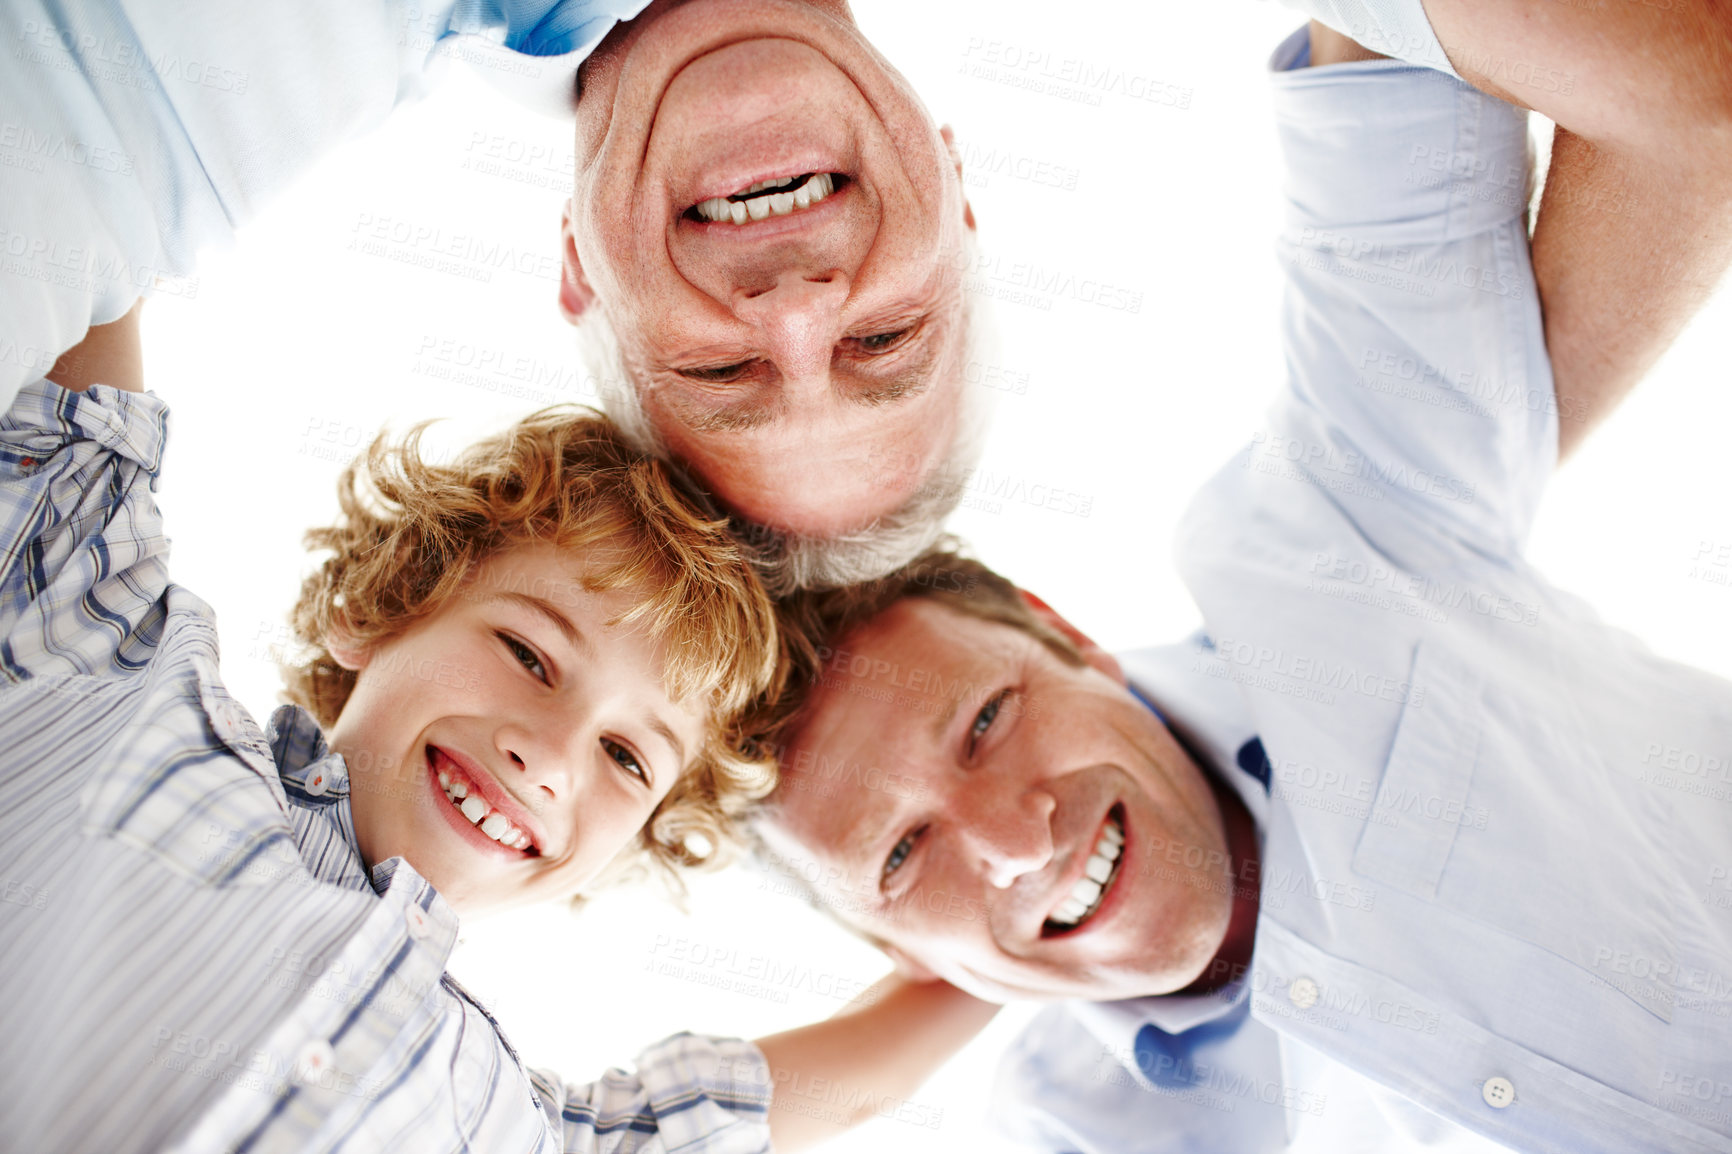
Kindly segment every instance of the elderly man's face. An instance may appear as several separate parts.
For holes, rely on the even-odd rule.
[[[576,186],[565,227],[566,275],[560,301],[571,320],[598,302],[608,314],[649,417],[667,442],[734,510],[764,525],[821,536],[856,529],[903,504],[943,460],[957,431],[964,324],[961,294],[964,230],[970,227],[953,151],[910,88],[862,38],[842,4],[828,0],[661,0],[615,32],[586,66],[578,109]]]
[[[907,969],[928,971],[984,998],[1081,997],[1098,1000],[1172,992],[1197,979],[1223,942],[1232,909],[1231,887],[1222,884],[1227,843],[1220,809],[1204,775],[1153,714],[1129,693],[1110,658],[1095,651],[1090,666],[1072,667],[1023,631],[967,616],[926,599],[901,601],[843,642],[848,656],[833,661],[790,750],[764,833],[774,850],[810,879],[844,919],[886,944]]]

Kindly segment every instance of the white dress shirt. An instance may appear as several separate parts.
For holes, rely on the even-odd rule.
[[[1001,1102],[1010,1130],[1042,1149],[1120,1151],[1511,1149],[1555,1154],[1732,1151],[1732,918],[1712,898],[1732,848],[1732,684],[1656,657],[1533,569],[1522,550],[1556,457],[1559,416],[1528,253],[1526,116],[1438,72],[1390,61],[1290,71],[1306,51],[1303,31],[1277,51],[1276,114],[1288,162],[1286,226],[1277,252],[1288,282],[1282,322],[1289,375],[1261,430],[1197,496],[1181,525],[1176,557],[1207,624],[1208,644],[1131,656],[1131,678],[1244,794],[1227,751],[1254,732],[1267,752],[1271,790],[1262,810],[1262,897],[1251,973],[1216,998],[1057,1006],[1039,1017],[1004,1066]]]
[[[542,111],[572,111],[577,67],[617,20],[634,16],[648,0],[313,0],[237,3],[220,0],[11,0],[0,9],[0,259],[0,413],[22,385],[40,377],[94,325],[113,322],[149,293],[196,296],[195,258],[202,248],[229,243],[235,230],[333,147],[376,126],[396,105],[422,96],[454,56],[467,62],[496,87]]]

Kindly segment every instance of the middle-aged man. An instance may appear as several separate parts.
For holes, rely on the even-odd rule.
[[[1382,1150],[1409,1144],[1458,1150],[1709,1152],[1732,1148],[1732,920],[1703,897],[1725,884],[1732,837],[1732,684],[1658,658],[1547,581],[1522,555],[1574,396],[1553,389],[1525,233],[1527,134],[1522,114],[1441,74],[1385,61],[1305,68],[1322,31],[1292,37],[1275,53],[1277,121],[1289,166],[1284,234],[1286,385],[1249,447],[1206,483],[1182,522],[1176,553],[1207,630],[1189,642],[1112,658],[984,568],[943,552],[867,588],[803,600],[789,610],[814,642],[802,668],[811,696],[769,734],[784,742],[785,777],[763,827],[773,861],[810,881],[822,901],[913,972],[931,972],[984,996],[1072,999],[1040,1013],[1002,1068],[1000,1114],[1015,1135],[1047,1151]],[[1451,157],[1444,180],[1422,180],[1430,155]]]
[[[844,583],[890,570],[930,542],[965,481],[982,425],[962,373],[981,326],[960,291],[973,226],[949,140],[902,78],[865,42],[843,0],[500,0],[370,0],[239,7],[202,0],[14,0],[0,7],[0,36],[9,54],[0,90],[0,411],[93,326],[122,318],[142,293],[178,291],[200,248],[220,243],[329,149],[425,91],[451,55],[526,101],[576,120],[574,195],[566,215],[559,306],[609,357],[609,408],[640,441],[678,454],[736,514],[760,526],[772,580],[785,587]],[[1544,0],[1392,2],[1299,0],[1335,27],[1387,53],[1461,74],[1481,88],[1551,115],[1561,124],[1534,256],[1554,360],[1590,416],[1608,406],[1669,340],[1732,252],[1723,208],[1732,193],[1727,53],[1709,0],[1592,7]]]

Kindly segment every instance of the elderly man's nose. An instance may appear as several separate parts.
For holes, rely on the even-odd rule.
[[[835,317],[848,293],[848,279],[842,271],[833,269],[820,271],[787,269],[766,280],[741,285],[735,289],[734,307],[737,315],[750,322],[763,323],[803,315],[809,320]]]
[[[1022,875],[1043,869],[1053,857],[1051,822],[1056,803],[1050,794],[1036,787],[1018,792],[996,789],[977,789],[957,814],[963,839],[980,863],[987,881],[996,888],[1008,888]]]

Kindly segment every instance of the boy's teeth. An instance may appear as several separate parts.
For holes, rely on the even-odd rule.
[[[449,771],[441,770],[438,775],[439,782],[446,795],[466,818],[488,836],[510,848],[525,850],[533,844],[527,834],[513,826],[503,814],[496,811],[478,794],[469,794],[467,782],[459,776],[454,777]]]
[[[1084,876],[1075,883],[1069,895],[1048,917],[1053,925],[1063,928],[1074,926],[1094,912],[1114,871],[1117,860],[1122,853],[1123,835],[1116,819],[1110,819],[1085,865]]]
[[[729,197],[710,198],[693,207],[700,219],[712,222],[740,224],[789,214],[817,203],[834,192],[834,179],[829,173],[817,173],[804,178],[786,178],[776,181],[755,182],[742,192]]]

